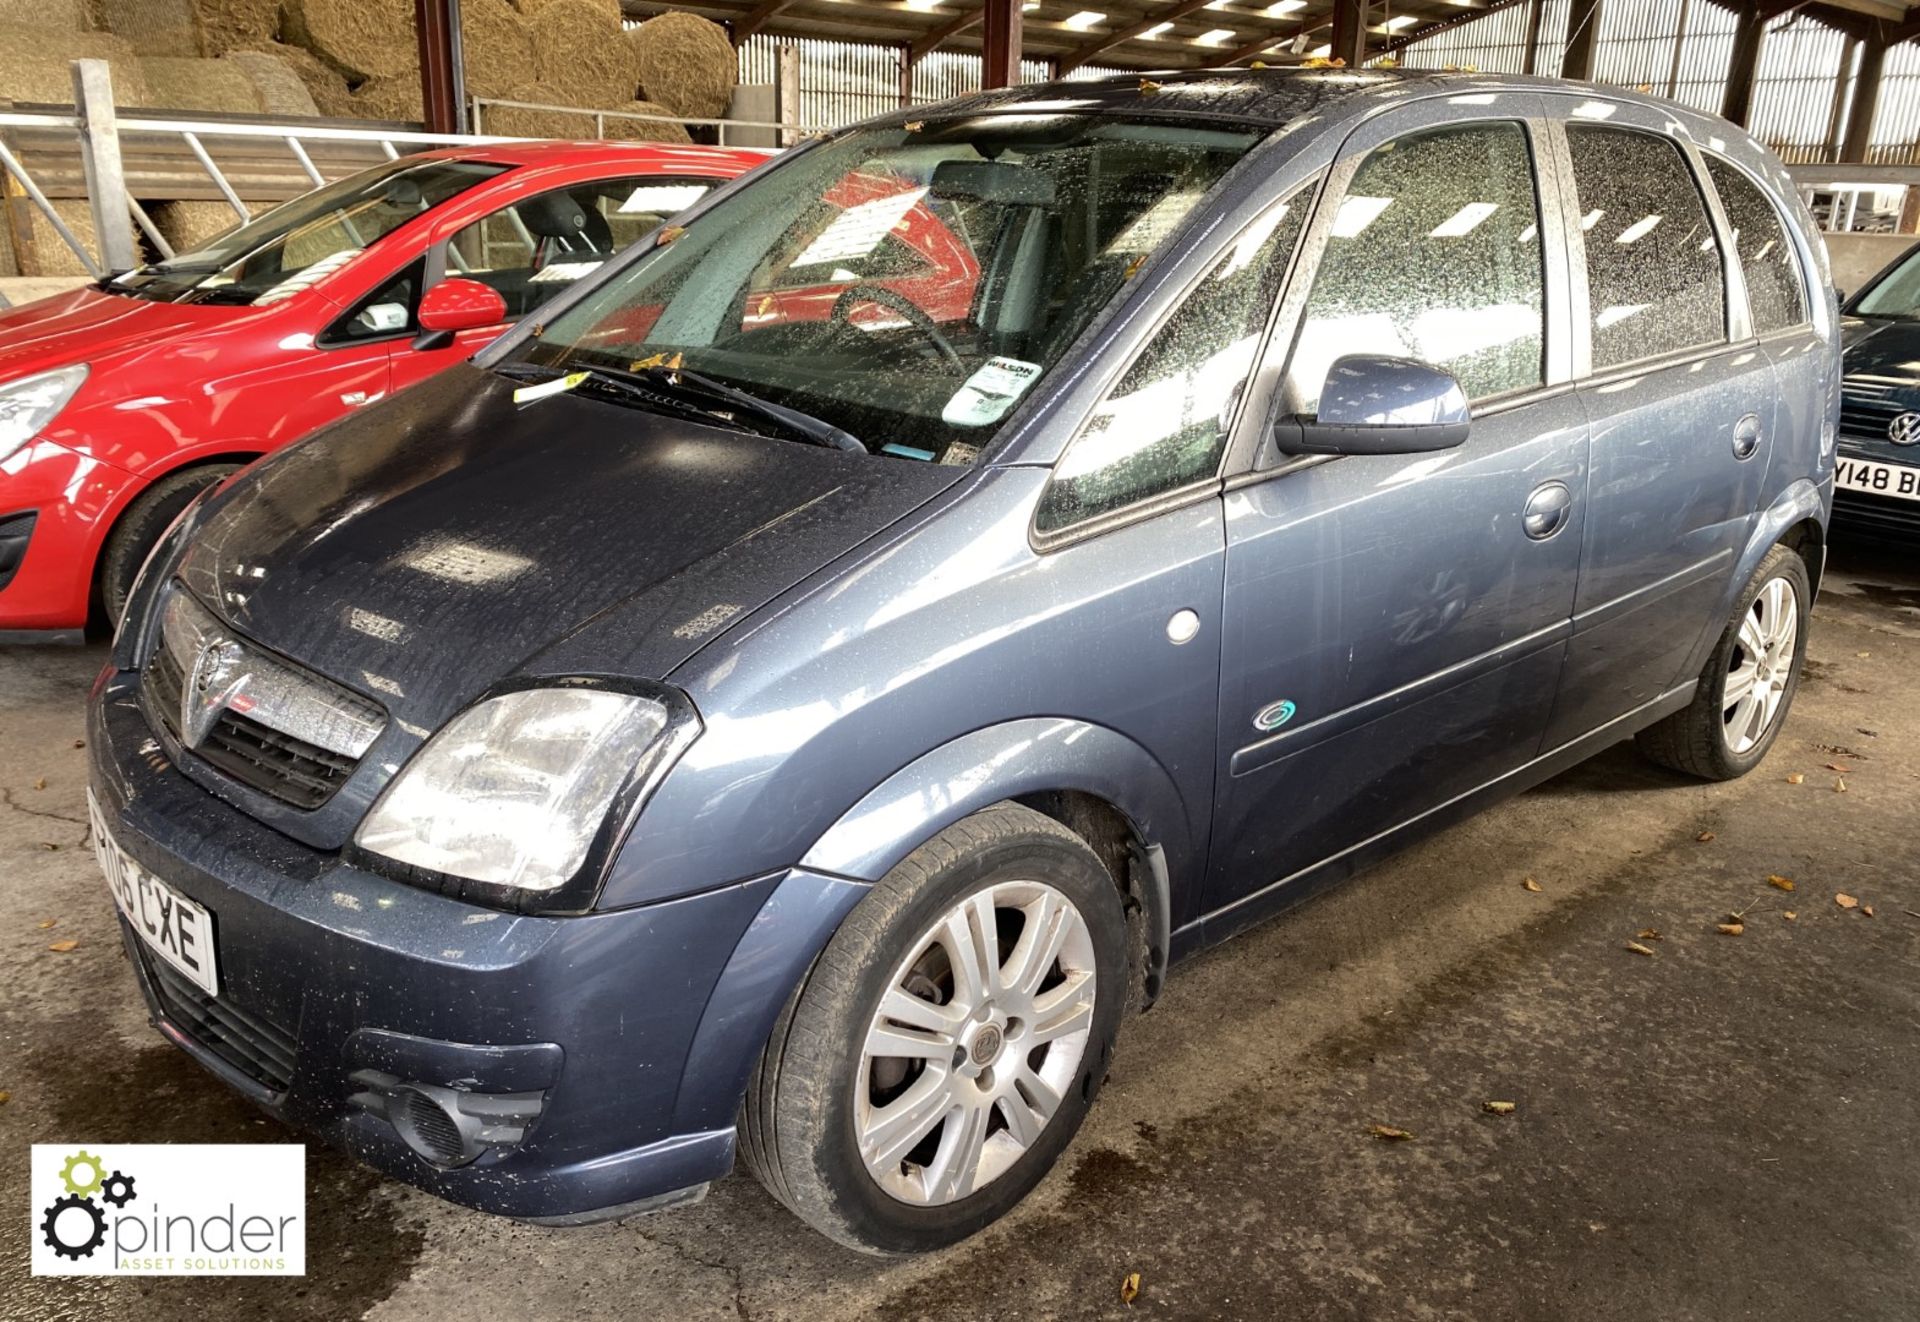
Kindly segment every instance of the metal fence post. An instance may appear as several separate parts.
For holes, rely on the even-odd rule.
[[[100,59],[73,60],[71,67],[76,115],[79,120],[83,167],[101,264],[109,274],[130,270],[139,264],[124,173],[108,63]]]

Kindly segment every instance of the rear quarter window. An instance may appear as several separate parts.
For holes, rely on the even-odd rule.
[[[1708,155],[1707,169],[1733,232],[1734,245],[1744,274],[1753,329],[1758,335],[1791,327],[1807,321],[1807,303],[1797,257],[1777,208],[1754,182],[1728,161]]]

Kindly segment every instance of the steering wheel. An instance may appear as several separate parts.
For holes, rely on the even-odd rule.
[[[900,314],[925,338],[951,366],[964,367],[963,359],[930,316],[910,300],[894,291],[878,285],[861,283],[850,286],[834,301],[829,320],[836,328],[850,326],[850,312],[855,304],[863,301],[876,303]]]

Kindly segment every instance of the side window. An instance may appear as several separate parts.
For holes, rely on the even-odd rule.
[[[605,262],[621,248],[647,234],[670,215],[692,204],[710,185],[703,181],[628,178],[578,184],[525,198],[462,228],[446,241],[446,274],[477,280],[502,294],[511,320],[529,312]]]
[[[1720,253],[1697,185],[1679,147],[1660,135],[1577,123],[1567,127],[1588,277],[1593,369],[1599,369],[1665,353],[1724,342],[1726,291]]]
[[[1708,171],[1734,233],[1734,244],[1745,279],[1754,332],[1762,334],[1805,323],[1808,312],[1797,259],[1776,207],[1753,181],[1729,162],[1710,155],[1706,157]]]
[[[416,329],[415,318],[424,270],[424,260],[416,260],[390,280],[364,297],[323,332],[316,342],[321,347],[332,347],[411,335]]]
[[[1059,461],[1035,520],[1040,531],[1054,531],[1213,475],[1220,464],[1234,407],[1253,366],[1264,329],[1305,218],[1305,193],[1264,213],[1237,241],[1155,334]]]
[[[1454,373],[1470,400],[1537,385],[1544,381],[1544,282],[1536,187],[1526,133],[1517,122],[1493,122],[1437,129],[1397,139],[1375,149],[1358,168],[1334,219],[1289,367],[1289,394],[1303,412],[1313,413],[1332,362],[1352,353],[1385,353],[1413,358]]]

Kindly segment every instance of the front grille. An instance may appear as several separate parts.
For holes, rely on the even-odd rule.
[[[224,706],[191,752],[232,779],[297,808],[311,810],[325,804],[356,769],[359,758],[274,727],[254,716]],[[163,636],[157,640],[147,667],[145,686],[152,719],[177,742],[187,743],[181,722],[182,695],[187,679],[177,652],[182,645]],[[255,652],[250,662],[280,684],[283,695],[291,685],[304,686],[303,699],[331,708],[332,714],[378,728],[377,709],[325,680],[296,673],[291,666]]]
[[[1886,441],[1888,424],[1899,414],[1908,411],[1905,405],[1891,400],[1869,398],[1850,390],[1843,395],[1840,416],[1840,433],[1845,436],[1874,441]]]
[[[36,513],[29,512],[0,520],[0,588],[7,587],[24,559],[28,542],[36,521]]]
[[[1838,529],[1846,532],[1904,539],[1920,537],[1920,502],[1886,497],[1839,488],[1834,495],[1834,521]]]
[[[176,1027],[236,1070],[277,1093],[286,1091],[295,1068],[295,1040],[291,1032],[265,1018],[242,1011],[226,1000],[208,996],[203,990],[142,948],[139,957],[162,1014]]]

